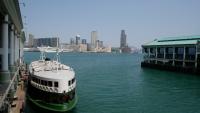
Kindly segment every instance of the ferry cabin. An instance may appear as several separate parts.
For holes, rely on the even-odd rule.
[[[189,36],[175,37],[171,37],[160,39],[156,39],[150,42],[143,45],[142,44],[143,59],[144,59],[142,63],[141,62],[141,66],[146,66],[148,67],[153,66],[157,67],[161,66],[169,68],[173,67],[178,68],[187,69],[191,69],[195,71],[199,71],[196,69],[200,68],[200,35],[198,36]]]
[[[66,103],[75,98],[75,89],[76,85],[75,74],[72,68],[69,67],[65,65],[58,63],[59,67],[57,70],[57,62],[55,61],[36,61],[31,63],[30,69],[32,69],[32,71],[30,71],[31,75],[29,82],[28,88],[28,92],[30,96],[34,99],[42,100],[46,102],[51,103],[59,104]]]

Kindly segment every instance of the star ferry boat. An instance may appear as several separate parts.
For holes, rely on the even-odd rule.
[[[50,60],[49,58],[45,58],[44,52],[41,52],[40,60],[36,61],[34,61],[29,65],[29,69],[30,75],[28,82],[27,95],[28,100],[29,100],[36,105],[44,109],[52,111],[61,112],[65,112],[70,110],[75,107],[76,103],[77,103],[76,86],[75,72],[72,68],[59,62],[58,61],[58,51],[57,54],[57,60]]]

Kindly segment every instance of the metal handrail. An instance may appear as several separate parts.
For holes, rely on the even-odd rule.
[[[11,79],[9,84],[7,88],[0,101],[0,108],[1,108],[4,102],[4,101],[6,98],[10,90],[12,85],[14,82],[14,81],[16,78],[19,72],[19,68],[18,66],[17,70],[14,75],[12,79]]]

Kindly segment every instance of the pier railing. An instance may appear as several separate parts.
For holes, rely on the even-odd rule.
[[[14,75],[10,81],[7,88],[6,88],[5,92],[2,93],[4,94],[0,94],[1,98],[0,99],[0,111],[1,109],[6,102],[7,97],[11,88],[15,81],[15,79],[16,79],[19,72],[20,67],[18,67],[16,73],[15,71]]]

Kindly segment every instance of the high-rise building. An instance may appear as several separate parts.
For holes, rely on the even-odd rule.
[[[80,44],[80,35],[77,35],[76,38],[76,45]]]
[[[98,48],[103,48],[103,41],[97,40],[96,43]]]
[[[86,39],[82,39],[82,44],[87,44],[87,43]]]
[[[74,38],[71,38],[70,41],[70,45],[74,45],[75,43],[75,42]]]
[[[121,30],[120,45],[120,48],[123,48],[127,46],[126,39],[127,35],[126,37],[125,30]]]
[[[103,48],[103,41],[100,41],[99,43],[99,47]]]
[[[97,40],[98,37],[97,36],[97,31],[92,31],[91,34],[91,46],[92,48],[96,48],[97,46],[97,42],[96,44]]]
[[[34,43],[34,35],[30,34],[29,34],[28,47],[31,47],[29,48],[33,47]]]
[[[121,30],[121,34],[120,43],[120,48],[122,53],[130,53],[131,52],[131,48],[129,47],[128,46],[127,42],[126,41],[127,35],[125,34],[125,30]]]

